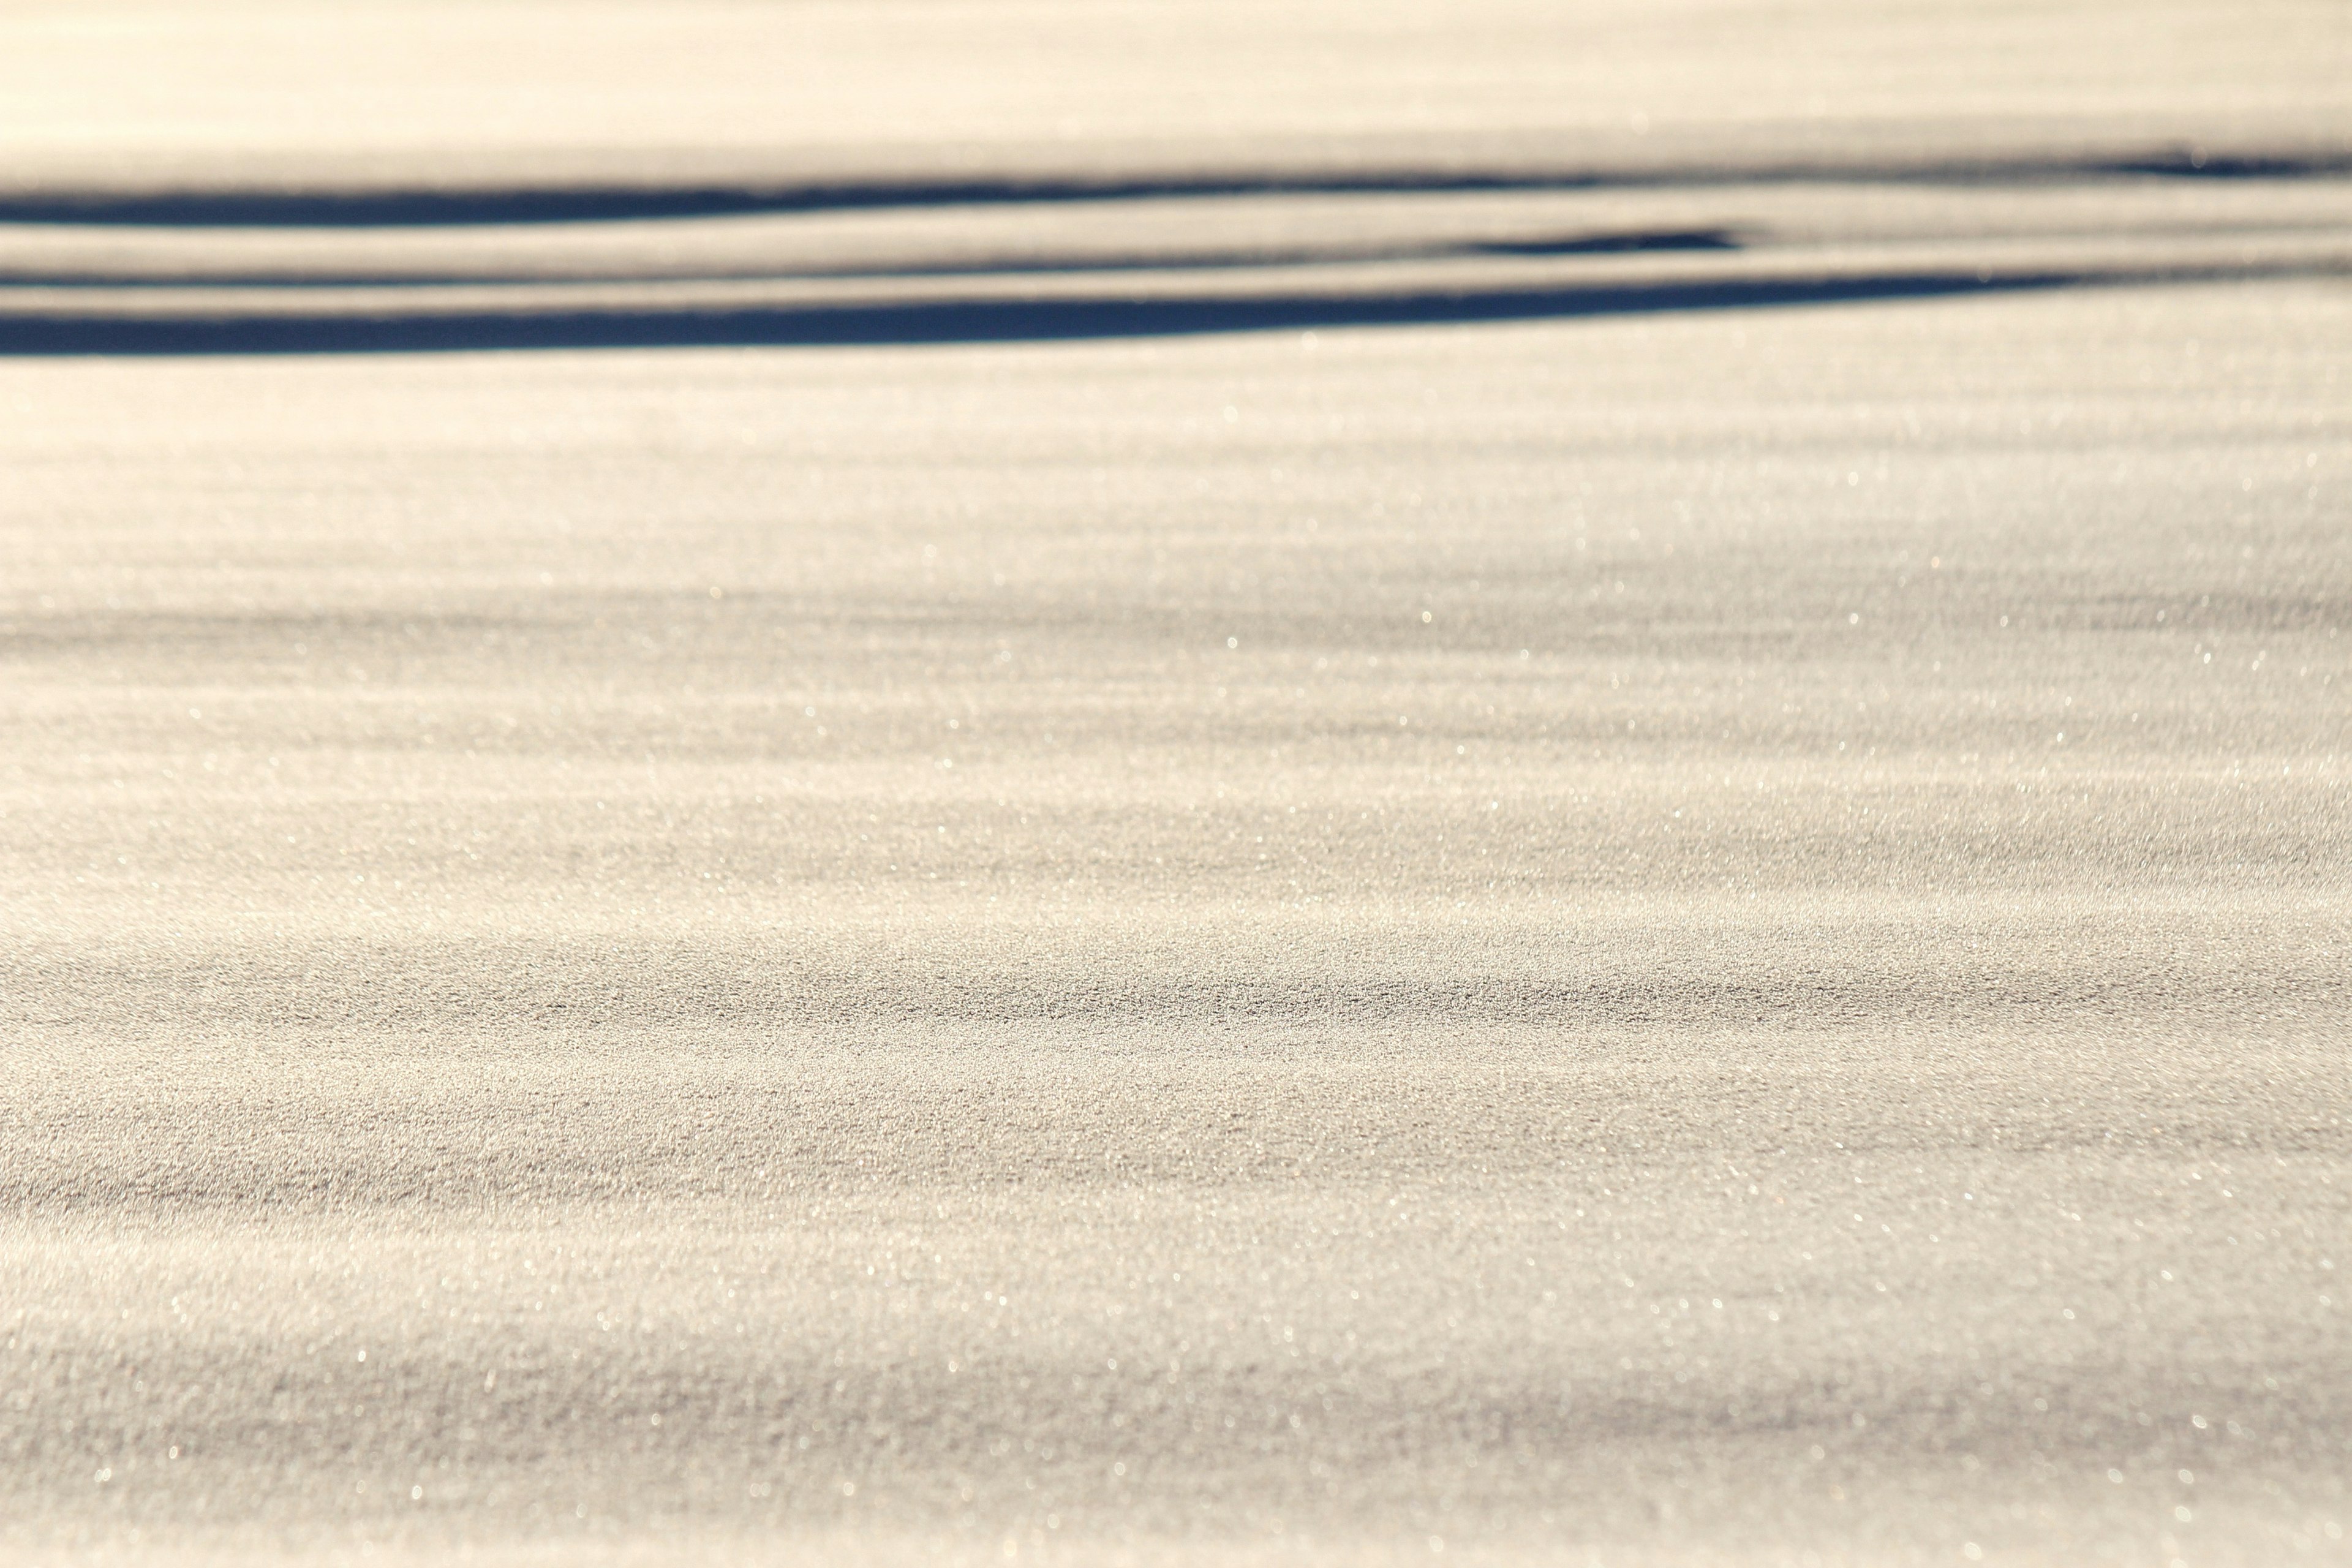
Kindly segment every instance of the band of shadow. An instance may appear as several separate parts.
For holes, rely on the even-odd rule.
[[[22,315],[0,318],[0,356],[64,356],[401,353],[498,351],[998,343],[1156,337],[1320,328],[1471,324],[1926,299],[2105,286],[2336,275],[2307,266],[2139,273],[2051,270],[2010,273],[1933,272],[1802,279],[1634,282],[1568,288],[1131,299],[996,300],[715,309],[697,308],[374,315],[294,313],[258,315]]]
[[[2352,152],[2212,155],[2191,149],[2166,149],[2121,158],[2034,157],[1926,161],[1870,165],[1832,161],[1791,162],[1750,166],[1522,171],[1397,170],[1286,174],[1206,174],[1150,177],[821,181],[793,184],[586,185],[460,189],[35,191],[0,197],[0,223],[133,226],[361,228],[631,221],[916,207],[993,205],[1273,195],[1528,193],[1801,184],[2005,184],[2164,176],[2208,180],[2326,178],[2352,174]]]
[[[551,283],[712,283],[866,279],[955,278],[1183,270],[1202,271],[1496,257],[1530,258],[1598,255],[1736,251],[1744,247],[1740,237],[1727,229],[1709,228],[1625,232],[1423,245],[1301,247],[1123,255],[1038,257],[892,266],[850,265],[748,270],[593,271],[554,273],[338,273],[313,269],[189,276],[110,276],[87,272],[47,273],[0,268],[0,288],[142,289],[145,289],[270,288],[300,289],[491,287]]]

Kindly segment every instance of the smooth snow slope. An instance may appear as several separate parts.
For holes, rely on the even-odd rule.
[[[9,6],[0,16],[0,1549],[8,1562],[377,1561],[2327,1563],[2351,1527],[2351,715],[2352,135],[2336,6],[1337,5]]]

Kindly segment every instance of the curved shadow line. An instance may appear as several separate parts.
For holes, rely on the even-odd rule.
[[[607,222],[918,207],[1022,205],[1273,195],[1528,193],[1815,183],[1940,184],[2091,180],[2157,176],[2206,180],[2324,178],[2352,174],[2352,152],[2215,155],[2189,149],[2161,149],[2124,158],[2011,157],[1870,164],[1822,161],[1733,166],[1534,172],[1394,170],[1322,174],[819,181],[795,184],[558,185],[480,189],[120,191],[25,191],[0,197],[0,223],[185,227],[390,227]]]
[[[2085,285],[2121,286],[2342,275],[2325,267],[2283,266],[2140,272],[2048,270],[1999,274],[1957,271],[1800,279],[1635,282],[1569,288],[1173,298],[947,300],[741,308],[474,312],[370,316],[323,313],[251,315],[0,315],[0,356],[43,356],[380,353],[700,347],[858,346],[1055,342],[1346,327],[1477,324],[1667,312],[1820,305],[2043,290]]]
[[[1813,304],[2053,288],[2084,280],[2080,275],[2050,271],[1989,279],[1969,272],[1827,279],[1654,283],[1483,292],[952,301],[753,308],[480,312],[404,316],[362,316],[319,313],[257,316],[20,316],[0,319],[0,353],[11,356],[361,353],[712,346],[819,346],[1045,342],[1332,327],[1460,324],[1653,312]]]

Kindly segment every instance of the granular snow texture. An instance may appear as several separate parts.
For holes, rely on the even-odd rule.
[[[0,24],[0,1550],[5,1562],[376,1561],[2256,1564],[2347,1562],[2352,1515],[2352,33],[2336,7],[1836,5],[751,6],[370,5],[12,8]]]

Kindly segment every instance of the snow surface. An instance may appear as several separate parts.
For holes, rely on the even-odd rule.
[[[2339,1563],[2352,1518],[2352,1136],[2347,473],[2352,463],[2352,32],[2336,5],[404,5],[11,6],[0,29],[0,1557],[14,1562]]]

